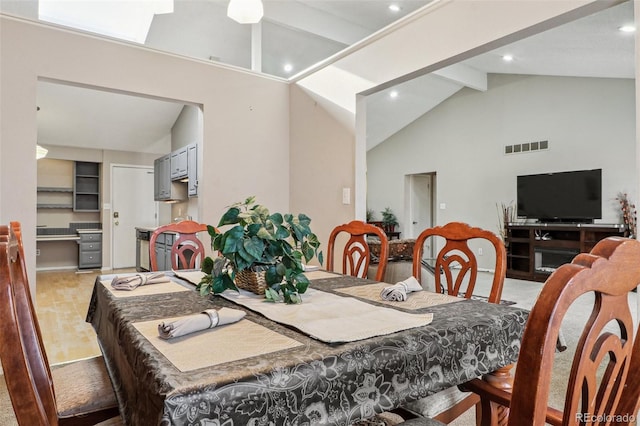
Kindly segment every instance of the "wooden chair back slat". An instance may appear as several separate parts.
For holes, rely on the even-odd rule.
[[[25,265],[24,252],[19,224],[13,221],[10,226],[0,226],[0,302],[0,321],[3,326],[0,335],[0,357],[3,367],[5,379],[15,413],[20,424],[47,425],[56,425],[58,421],[52,378],[30,292]]]
[[[338,226],[332,230],[329,238],[327,252],[327,262],[326,266],[328,271],[334,271],[334,262],[336,239],[340,233],[345,233],[350,235],[342,254],[342,265],[343,269],[342,273],[362,278],[366,278],[371,258],[371,253],[366,240],[367,235],[374,235],[379,238],[381,246],[379,262],[375,280],[383,282],[386,270],[389,249],[387,236],[381,228],[361,221],[352,221],[348,223]]]
[[[171,232],[178,234],[171,248],[171,266],[173,270],[186,269],[193,269],[205,258],[205,247],[201,240],[197,237],[197,233],[202,232],[207,232],[207,225],[192,221],[187,220],[162,226],[155,229],[150,238],[149,244],[150,256],[150,266],[152,271],[158,271],[158,261],[155,246],[157,239],[162,233]]]
[[[491,244],[495,251],[494,275],[488,301],[492,303],[499,303],[506,274],[506,252],[504,244],[501,239],[492,232],[460,222],[452,222],[445,225],[426,229],[416,239],[413,255],[413,274],[420,282],[423,267],[422,262],[424,251],[424,245],[427,239],[443,238],[446,242],[435,258],[435,277],[436,291],[441,289],[450,295],[457,296],[464,291],[465,298],[471,298],[477,281],[478,265],[477,258],[469,244],[471,240],[486,240]]]
[[[587,294],[593,294],[593,305],[591,314],[582,331],[572,363],[561,424],[566,425],[586,424],[581,421],[586,415],[614,419],[637,414],[639,405],[640,389],[638,382],[638,369],[640,353],[640,345],[634,339],[633,321],[628,299],[628,293],[640,283],[640,242],[618,237],[610,237],[599,242],[589,254],[578,254],[571,264],[562,265],[547,280],[529,317],[523,337],[516,371],[509,416],[509,424],[514,426],[524,424],[543,425],[547,416],[547,404],[555,355],[556,342],[562,321],[569,309],[576,300]]]

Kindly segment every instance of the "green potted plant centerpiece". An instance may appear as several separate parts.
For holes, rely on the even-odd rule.
[[[317,236],[310,229],[311,219],[304,214],[292,214],[270,213],[266,207],[256,203],[255,197],[249,197],[244,201],[230,206],[220,219],[218,228],[229,226],[224,232],[212,226],[208,226],[212,248],[221,255],[215,258],[206,257],[202,264],[202,270],[205,274],[198,287],[202,295],[212,293],[217,294],[229,289],[245,288],[260,294],[264,293],[266,299],[273,302],[282,301],[289,304],[302,302],[300,295],[308,289],[309,281],[304,274],[303,259],[306,264],[315,257],[322,264],[322,254]]]

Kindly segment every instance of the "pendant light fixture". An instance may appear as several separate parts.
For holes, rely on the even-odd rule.
[[[242,24],[252,24],[257,23],[262,19],[264,12],[263,5],[261,0],[229,0],[229,3],[227,13],[228,17]]]

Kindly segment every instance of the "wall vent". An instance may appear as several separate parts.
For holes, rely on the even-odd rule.
[[[549,143],[548,139],[543,141],[527,142],[519,144],[510,145],[506,145],[504,149],[504,153],[507,154],[525,153],[544,150],[549,150]]]

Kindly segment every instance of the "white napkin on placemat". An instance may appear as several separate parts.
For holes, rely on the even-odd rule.
[[[162,272],[158,273],[146,274],[136,274],[131,276],[121,277],[115,276],[111,283],[112,287],[118,290],[133,290],[140,286],[145,285],[167,282],[171,280]]]
[[[386,287],[381,291],[380,296],[383,300],[390,301],[398,301],[402,302],[407,300],[408,293],[424,290],[420,284],[415,277],[412,276],[408,278],[391,286]]]
[[[158,325],[158,330],[159,336],[163,339],[169,339],[222,325],[234,323],[241,320],[246,314],[246,311],[228,308],[222,308],[218,310],[211,309],[206,310],[198,314],[190,315],[175,319],[169,322],[163,322]]]

